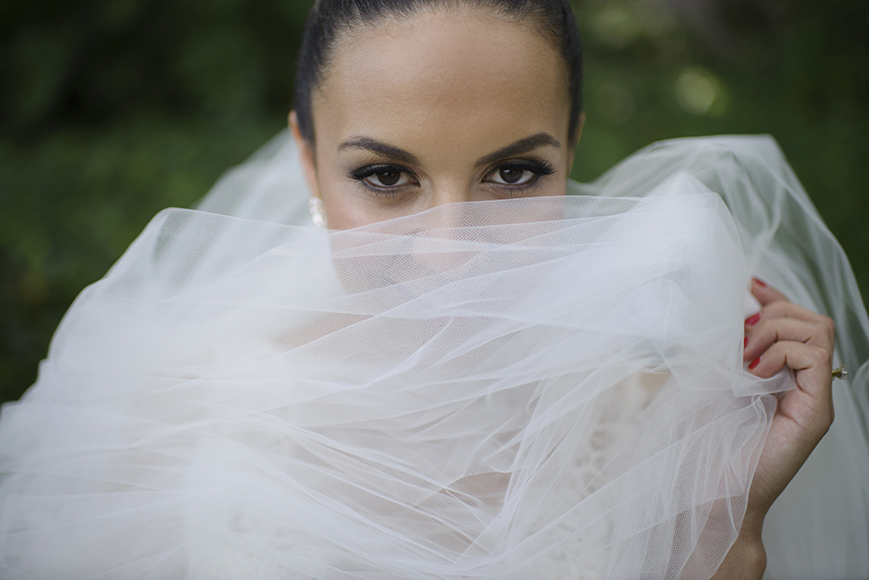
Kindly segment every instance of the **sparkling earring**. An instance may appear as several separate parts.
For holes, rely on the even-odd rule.
[[[308,201],[308,206],[312,222],[317,228],[327,228],[327,222],[324,205],[321,199],[315,196],[311,196]]]

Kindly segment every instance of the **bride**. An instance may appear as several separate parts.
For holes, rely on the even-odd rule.
[[[581,51],[570,3],[560,0],[319,0],[309,17],[301,53],[291,130],[222,180],[195,210],[167,210],[158,215],[104,279],[84,291],[63,319],[36,383],[19,402],[3,406],[0,427],[0,578],[199,578],[338,579],[869,578],[869,458],[866,435],[869,323],[846,259],[770,138],[687,139],[652,145],[588,186],[567,180],[582,127]]]

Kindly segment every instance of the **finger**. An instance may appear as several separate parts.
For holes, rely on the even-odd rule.
[[[819,320],[807,321],[792,318],[770,318],[762,320],[755,326],[747,328],[744,345],[744,355],[747,360],[753,360],[760,356],[776,342],[791,341],[817,346],[831,352],[833,351],[834,339],[830,327]]]
[[[799,388],[785,392],[779,399],[776,414],[778,422],[777,440],[789,439],[794,446],[789,453],[794,457],[799,456],[805,459],[817,443],[829,429],[834,419],[834,412],[832,400],[832,379],[829,352],[814,346],[793,342],[778,342],[758,359],[750,365],[750,372],[762,377],[770,377],[785,366],[792,368]]]
[[[756,326],[763,320],[788,318],[813,323],[819,323],[825,325],[828,329],[831,337],[835,336],[835,322],[830,318],[812,311],[806,308],[789,302],[781,301],[777,301],[764,306],[761,311],[745,320],[745,325],[746,329]]]
[[[832,396],[831,392],[832,376],[832,356],[830,352],[820,347],[791,341],[784,341],[775,343],[749,365],[749,371],[760,378],[769,378],[787,366],[795,371],[795,376],[801,390],[832,408]]]
[[[779,301],[789,301],[785,295],[777,290],[769,286],[761,280],[755,277],[756,278],[752,278],[751,287],[751,292],[758,300],[762,306]]]

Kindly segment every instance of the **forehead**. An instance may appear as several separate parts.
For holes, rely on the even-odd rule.
[[[391,141],[402,140],[408,146],[423,139],[426,144],[438,139],[481,140],[492,137],[489,130],[509,128],[510,133],[556,132],[555,137],[566,140],[569,109],[566,68],[556,48],[527,22],[506,20],[493,14],[467,9],[428,11],[403,19],[389,18],[378,24],[345,34],[336,45],[327,71],[314,97],[312,110],[317,139],[342,139],[356,133]]]

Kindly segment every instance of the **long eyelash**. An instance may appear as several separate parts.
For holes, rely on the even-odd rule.
[[[498,164],[489,171],[489,173],[506,169],[528,170],[538,176],[543,176],[555,174],[556,170],[553,164],[547,161],[518,160],[514,160]]]
[[[416,177],[414,173],[407,168],[402,166],[390,164],[378,164],[376,165],[372,165],[364,166],[349,172],[348,177],[355,180],[360,181],[379,173],[391,172],[398,173],[406,173],[415,179]]]
[[[512,196],[518,194],[526,193],[533,190],[541,185],[543,178],[553,174],[557,171],[553,164],[547,161],[519,160],[513,160],[498,164],[488,171],[486,175],[505,169],[527,170],[536,176],[529,182],[519,185],[512,185],[489,182],[490,186],[495,187]]]

